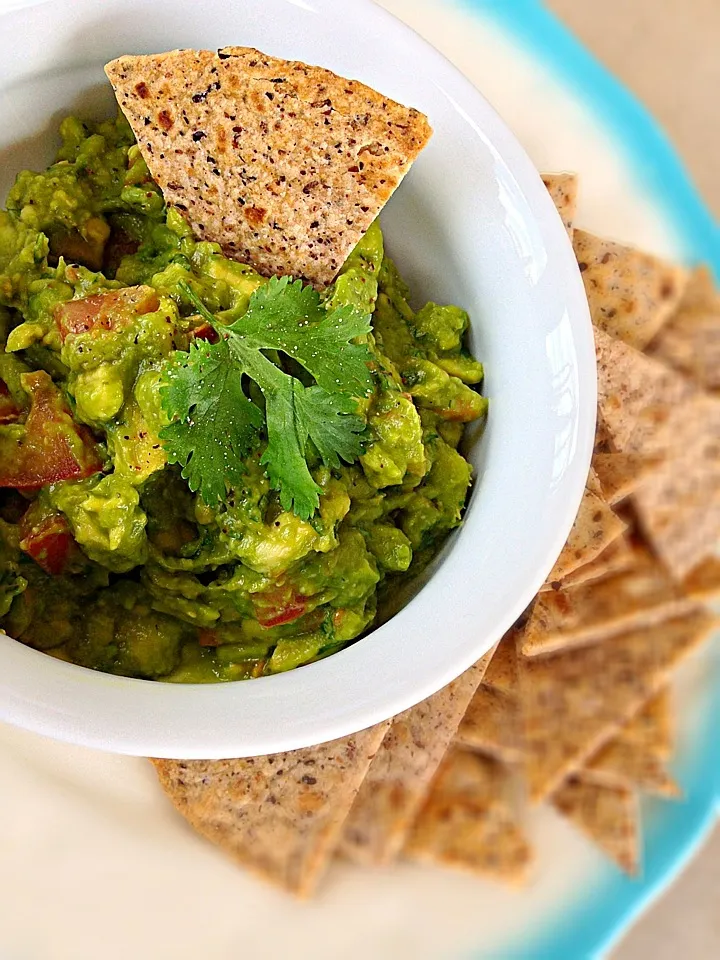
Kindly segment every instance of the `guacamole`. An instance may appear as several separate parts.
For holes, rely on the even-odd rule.
[[[458,450],[466,422],[484,418],[488,404],[479,391],[484,370],[463,345],[469,318],[461,308],[428,303],[416,312],[394,263],[384,254],[381,227],[375,221],[320,299],[329,312],[343,306],[372,319],[372,332],[364,336],[371,360],[372,391],[355,402],[363,426],[360,453],[351,463],[336,457],[331,466],[309,438],[305,453],[320,504],[307,520],[282,505],[261,441],[231,474],[239,476],[219,500],[206,501],[168,454],[163,384],[168,365],[217,336],[197,309],[199,304],[228,326],[244,316],[254,294],[269,282],[250,267],[226,258],[217,244],[196,240],[177,210],[167,209],[123,117],[95,124],[68,118],[61,125],[62,144],[56,162],[44,173],[21,172],[0,215],[0,627],[14,638],[49,654],[94,669],[134,677],[179,682],[235,680],[282,672],[327,656],[356,639],[372,625],[384,597],[426,565],[461,519],[471,480],[471,467]],[[281,352],[264,351],[271,363],[306,379]]]

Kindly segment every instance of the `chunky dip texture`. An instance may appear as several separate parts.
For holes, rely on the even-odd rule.
[[[93,669],[140,678],[193,682],[242,679],[285,671],[338,651],[371,627],[382,595],[425,565],[462,517],[472,468],[458,451],[466,423],[485,417],[487,402],[479,392],[484,370],[463,346],[469,318],[461,308],[428,303],[416,312],[394,263],[384,254],[380,225],[374,222],[330,286],[319,292],[284,279],[268,281],[250,267],[226,258],[216,244],[197,241],[177,210],[167,209],[123,118],[95,124],[65,119],[57,161],[43,173],[21,172],[0,215],[0,627],[25,644]],[[336,362],[338,385],[353,382],[342,358],[361,358],[368,384],[325,410],[331,388],[320,390]],[[305,331],[317,344],[307,359],[293,354]],[[277,336],[262,339],[263,317]],[[279,402],[288,397],[283,422]]]

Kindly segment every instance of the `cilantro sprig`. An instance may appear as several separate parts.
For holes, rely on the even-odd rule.
[[[365,423],[357,413],[357,399],[371,392],[372,381],[368,366],[371,356],[367,346],[352,341],[371,332],[370,318],[349,305],[327,311],[314,288],[286,278],[273,278],[254,292],[245,315],[226,326],[210,313],[186,283],[182,290],[199,315],[219,334],[217,343],[195,339],[187,353],[178,352],[162,371],[161,403],[170,422],[160,433],[169,463],[179,463],[189,486],[211,506],[226,496],[227,488],[243,484],[243,458],[257,448],[264,434],[268,442],[261,461],[284,509],[293,511],[303,519],[309,519],[318,507],[320,490],[308,467],[308,445],[311,440],[324,463],[333,468],[360,456]],[[296,361],[315,381],[309,387],[274,363],[264,351],[277,351]],[[244,376],[255,382],[266,402],[264,412],[246,392]]]

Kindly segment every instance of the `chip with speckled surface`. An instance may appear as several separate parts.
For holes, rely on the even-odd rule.
[[[200,238],[220,243],[226,255],[252,265],[264,275],[287,274],[324,286],[332,281],[349,253],[376,217],[432,134],[424,114],[391,100],[363,84],[304,63],[277,59],[251,48],[229,47],[216,51],[179,50],[150,56],[123,56],[106,65],[106,71],[152,175],[160,187],[168,204],[180,210]]]

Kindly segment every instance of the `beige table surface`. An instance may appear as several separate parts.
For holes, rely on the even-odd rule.
[[[720,93],[720,58],[717,51],[720,38],[720,0],[546,0],[546,4],[569,26],[585,45],[644,102],[651,112],[661,121],[682,157],[704,199],[716,217],[720,217],[720,125],[718,121],[718,97]],[[720,829],[716,829],[712,839],[666,895],[642,918],[615,951],[612,960],[713,960],[720,957]]]

